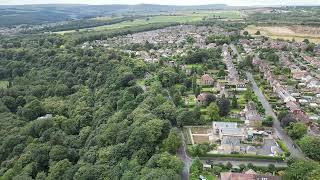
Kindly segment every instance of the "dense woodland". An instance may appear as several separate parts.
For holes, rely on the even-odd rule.
[[[0,156],[1,166],[0,175],[5,179],[46,179],[106,179],[179,179],[182,168],[182,162],[177,157],[172,155],[179,146],[180,140],[176,129],[171,128],[176,124],[176,107],[161,84],[155,85],[153,89],[147,92],[137,85],[136,80],[143,77],[144,73],[158,68],[114,51],[108,52],[102,49],[84,50],[77,48],[65,48],[61,47],[67,40],[57,37],[42,37],[38,39],[27,39],[15,38],[1,41],[2,48],[0,52],[1,62],[1,79],[10,81],[8,88],[1,89],[0,114],[1,133],[0,138]],[[53,118],[36,119],[47,114],[54,114]],[[166,77],[166,71],[162,74]],[[170,73],[175,73],[173,69]]]

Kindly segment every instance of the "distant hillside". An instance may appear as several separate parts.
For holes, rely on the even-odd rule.
[[[79,19],[100,16],[115,14],[126,14],[134,12],[139,13],[143,13],[144,12],[148,13],[161,12],[168,12],[186,10],[223,9],[229,6],[222,4],[218,4],[195,6],[180,6],[158,5],[150,4],[128,5],[81,5],[73,4],[59,5],[51,4],[49,5],[29,5],[7,6],[0,6],[0,26],[9,26],[23,24],[40,24],[60,21],[74,19]]]

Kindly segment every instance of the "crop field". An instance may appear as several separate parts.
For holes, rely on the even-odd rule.
[[[320,29],[319,27],[301,26],[259,26],[251,25],[245,28],[245,30],[249,32],[249,34],[253,35],[258,31],[260,31],[261,35],[263,35],[271,38],[276,39],[292,40],[293,38],[297,41],[302,41],[307,38],[310,41],[316,43],[320,43]]]
[[[236,11],[207,11],[191,12],[185,11],[187,12],[180,12],[179,14],[173,15],[164,15],[154,16],[147,18],[148,17],[133,20],[131,21],[125,21],[123,22],[110,25],[98,26],[97,27],[80,29],[79,31],[81,32],[90,31],[101,31],[119,29],[123,28],[141,26],[154,23],[165,23],[172,22],[183,23],[200,21],[204,18],[217,17],[228,19],[237,19],[241,18],[240,12]],[[70,30],[66,31],[61,31],[55,33],[61,34],[72,33],[77,31],[75,30]],[[109,17],[107,17],[99,17],[95,19],[105,19]]]

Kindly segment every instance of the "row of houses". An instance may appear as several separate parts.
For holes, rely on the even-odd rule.
[[[231,55],[229,51],[229,46],[226,44],[224,44],[222,48],[222,55],[224,62],[225,63],[227,68],[228,74],[227,80],[229,85],[235,85],[237,90],[241,91],[246,90],[246,84],[245,82],[240,80],[238,71],[237,70],[232,61],[232,59]]]
[[[286,106],[290,111],[290,112],[294,114],[297,119],[303,122],[309,126],[309,133],[313,134],[317,134],[319,132],[319,128],[316,128],[315,124],[311,121],[309,117],[301,108],[299,103],[296,98],[291,95],[289,91],[287,86],[281,85],[280,81],[274,76],[267,62],[266,61],[262,61],[260,58],[256,57],[253,60],[253,65],[259,66],[259,70],[263,73],[265,79],[268,81],[272,88],[274,93],[276,93],[281,100],[286,104]]]

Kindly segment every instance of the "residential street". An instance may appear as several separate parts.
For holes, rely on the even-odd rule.
[[[265,110],[266,114],[272,116],[274,120],[274,124],[273,125],[276,135],[285,142],[286,145],[292,156],[300,158],[304,158],[304,154],[299,150],[300,149],[294,148],[298,146],[293,144],[295,144],[292,140],[285,132],[280,125],[280,123],[272,108],[272,107],[266,99],[262,92],[257,85],[251,73],[250,72],[246,72],[247,77],[250,82],[252,83],[252,87],[254,92],[257,96],[259,100],[262,104]]]
[[[182,160],[184,164],[184,168],[182,174],[182,180],[188,180],[189,178],[189,170],[191,166],[192,162],[192,159],[187,155],[186,150],[186,146],[184,136],[182,132],[181,131],[182,142],[182,146],[178,149],[177,154],[178,158],[179,156],[181,160]]]

